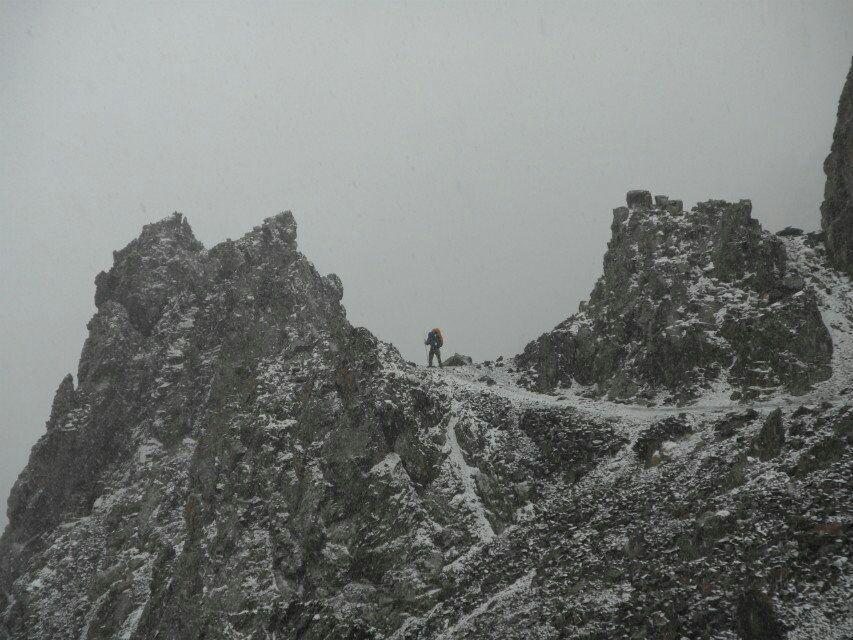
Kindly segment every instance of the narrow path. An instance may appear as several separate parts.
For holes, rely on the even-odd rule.
[[[483,393],[497,395],[517,406],[570,408],[604,418],[616,418],[637,423],[646,423],[663,417],[685,413],[699,417],[743,410],[748,407],[766,411],[779,407],[841,402],[853,387],[853,281],[847,276],[828,267],[823,257],[805,244],[804,237],[784,237],[790,272],[801,276],[816,295],[823,321],[833,340],[832,375],[828,380],[815,384],[813,390],[801,396],[794,396],[780,391],[763,400],[744,404],[730,400],[731,390],[722,382],[692,404],[685,406],[664,405],[648,406],[615,402],[605,399],[594,399],[580,395],[585,389],[577,387],[559,390],[559,395],[545,394],[531,391],[517,385],[517,375],[508,372],[506,367],[470,365],[419,370],[420,378],[448,386],[453,398],[460,401]],[[491,384],[482,379],[487,376],[493,380]]]

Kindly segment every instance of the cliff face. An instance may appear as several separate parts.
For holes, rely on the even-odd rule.
[[[853,63],[841,94],[831,150],[824,164],[826,179],[824,201],[821,207],[821,219],[822,227],[826,234],[826,244],[829,260],[837,268],[853,275]]]
[[[689,402],[715,386],[727,390],[732,399],[757,398],[782,387],[793,393],[805,393],[813,383],[829,377],[832,342],[818,310],[810,275],[789,260],[782,238],[766,233],[751,215],[751,203],[712,201],[698,204],[692,211],[682,212],[681,203],[659,195],[653,205],[649,192],[629,192],[628,205],[613,211],[612,235],[604,261],[604,272],[594,288],[588,304],[550,332],[528,345],[516,363],[528,372],[527,384],[541,391],[574,384],[587,385],[589,394],[640,401]]]
[[[633,637],[847,638],[853,632],[850,516],[853,361],[853,284],[827,266],[821,247],[805,236],[770,237],[750,218],[748,204],[709,203],[686,215],[675,202],[653,207],[642,193],[617,212],[604,275],[576,332],[573,321],[550,340],[563,345],[583,330],[599,337],[576,342],[576,360],[558,360],[553,372],[527,365],[532,347],[515,364],[505,361],[432,370],[406,364],[395,349],[346,321],[339,278],[319,275],[296,247],[296,228],[290,213],[271,218],[242,238],[204,250],[180,214],[146,227],[97,278],[96,307],[76,377],[60,383],[47,426],[9,498],[9,525],[0,540],[0,638],[14,640],[337,638],[359,639]],[[746,364],[730,364],[728,374],[777,384],[769,403],[741,406],[702,384],[717,374],[672,356],[699,401],[686,406],[630,407],[600,399],[582,384],[549,395],[525,389],[537,376],[596,375],[617,361],[632,379],[666,382],[667,350],[690,357],[687,344],[698,345],[700,363],[726,363],[731,351]],[[686,318],[684,330],[655,335],[645,323]],[[796,326],[778,354],[774,333]],[[617,340],[623,340],[634,360],[617,360]],[[644,361],[642,341],[659,349]]]

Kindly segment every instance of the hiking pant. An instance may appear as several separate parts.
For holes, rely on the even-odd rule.
[[[428,359],[428,365],[433,367],[433,356],[437,357],[439,367],[443,366],[442,365],[440,352],[440,348],[432,344],[430,347]]]

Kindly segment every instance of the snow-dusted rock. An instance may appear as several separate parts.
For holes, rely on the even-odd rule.
[[[853,289],[803,237],[786,238],[784,248],[746,246],[747,258],[722,261],[749,288],[776,284],[775,256],[783,255],[806,282],[796,304],[816,305],[834,340],[830,380],[817,380],[801,401],[779,392],[777,413],[764,406],[738,410],[719,390],[698,388],[697,402],[684,408],[631,406],[591,397],[580,384],[557,395],[526,390],[504,360],[435,370],[406,364],[395,349],[346,321],[338,278],[319,275],[297,248],[293,216],[281,213],[243,237],[206,250],[195,242],[182,216],[147,227],[99,280],[98,310],[90,323],[76,381],[62,380],[48,426],[8,500],[10,523],[0,540],[0,638],[16,640],[334,638],[383,639],[696,637],[791,631],[791,637],[845,638],[851,631],[850,441],[853,410],[842,391],[853,386]],[[663,252],[668,242],[648,239],[666,212],[623,210],[609,261],[635,239]],[[591,322],[569,325],[581,355],[595,335]],[[683,273],[650,260],[634,265],[659,279]],[[606,281],[589,312],[605,318]],[[795,292],[765,307],[785,315]],[[684,215],[714,220],[725,204]],[[751,269],[754,256],[767,256],[769,267]],[[717,251],[713,236],[700,251]]]
[[[853,282],[830,265],[845,267],[845,209],[849,204],[849,78],[827,167],[826,233],[765,233],[751,215],[750,202],[709,201],[684,214],[682,201],[635,190],[615,211],[603,275],[581,311],[530,344],[509,368],[503,359],[430,370],[403,361],[396,349],[346,321],[340,278],[320,275],[296,247],[296,223],[289,211],[267,219],[244,237],[205,250],[180,213],[146,227],[96,280],[96,306],[75,379],[66,375],[57,389],[49,420],[8,500],[9,523],[0,540],[0,640],[249,640],[278,638],[374,640],[696,638],[846,639],[852,637],[853,505]]]
[[[833,344],[819,312],[807,271],[801,271],[799,263],[788,259],[783,240],[762,230],[758,222],[751,217],[751,202],[705,201],[684,216],[673,216],[664,208],[676,201],[666,199],[653,208],[615,208],[611,236],[604,262],[604,272],[582,310],[527,346],[515,363],[529,372],[528,381],[535,389],[546,390],[575,383],[594,386],[596,393],[643,402],[656,397],[666,402],[689,402],[714,385],[725,384],[743,397],[763,396],[779,387],[801,394],[829,375]]]
[[[453,367],[458,366],[464,366],[473,364],[473,360],[471,357],[457,353],[454,354],[442,361],[443,366],[449,366]]]
[[[627,192],[626,199],[627,207],[632,210],[634,209],[641,208],[650,209],[652,206],[652,197],[650,192],[645,190],[632,190]]]

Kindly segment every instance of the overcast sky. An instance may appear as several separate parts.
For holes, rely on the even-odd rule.
[[[397,345],[408,359],[423,360],[423,335],[432,325],[444,328],[447,349],[482,359],[520,351],[525,343],[575,311],[599,274],[612,212],[630,188],[644,187],[692,202],[706,198],[753,199],[755,214],[768,229],[817,226],[823,185],[822,162],[828,152],[838,99],[853,51],[853,2],[841,2],[466,4],[244,4],[20,3],[0,2],[0,507],[3,526],[7,493],[44,427],[54,390],[65,373],[75,371],[93,306],[94,277],[144,224],[181,210],[206,246],[243,234],[265,217],[290,208],[299,223],[299,245],[320,271],[341,275],[349,318]]]

